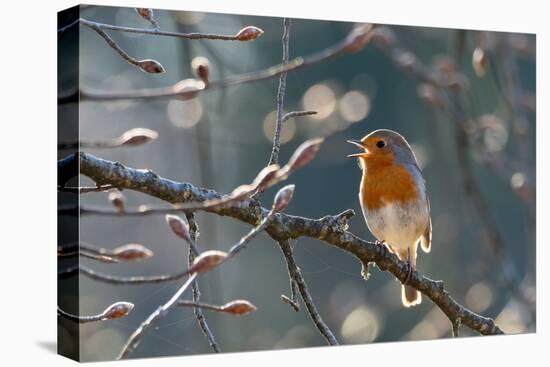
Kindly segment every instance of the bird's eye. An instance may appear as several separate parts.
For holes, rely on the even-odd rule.
[[[380,140],[376,142],[376,146],[381,149],[382,148],[386,146],[386,143],[382,140]]]

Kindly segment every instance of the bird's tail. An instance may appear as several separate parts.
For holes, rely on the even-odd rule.
[[[402,285],[401,297],[403,305],[408,308],[409,307],[417,305],[421,303],[421,293],[414,288],[406,285]],[[415,245],[401,252],[399,256],[402,261],[407,261],[412,270],[416,269],[416,243]]]
[[[414,288],[410,286],[403,285],[402,288],[402,302],[405,307],[409,307],[417,305],[421,303],[421,293]]]

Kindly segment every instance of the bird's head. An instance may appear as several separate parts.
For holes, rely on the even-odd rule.
[[[394,131],[385,129],[380,129],[369,133],[360,140],[349,140],[346,142],[356,145],[360,150],[360,152],[348,155],[348,157],[356,157],[360,159],[361,163],[374,162],[382,163],[385,162],[390,163],[395,162],[403,164],[408,163],[412,163],[416,164],[416,160],[413,152],[409,145],[402,135]]]

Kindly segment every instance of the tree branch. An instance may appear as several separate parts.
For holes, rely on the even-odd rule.
[[[321,334],[330,345],[337,345],[339,344],[336,338],[330,329],[323,320],[320,315],[309,292],[306,282],[302,275],[300,270],[295,261],[292,248],[290,242],[287,240],[283,240],[278,242],[286,261],[289,275],[293,282],[297,286],[303,301],[313,322]]]
[[[158,320],[166,315],[171,308],[177,304],[179,298],[197,277],[199,273],[193,273],[171,298],[165,303],[160,306],[146,319],[139,326],[131,335],[123,347],[117,358],[119,360],[128,356],[138,345],[146,330],[154,324]]]
[[[210,33],[182,33],[178,32],[162,31],[158,28],[149,29],[145,28],[136,28],[113,25],[92,21],[82,18],[81,18],[58,30],[58,36],[63,34],[70,28],[80,23],[91,28],[105,29],[128,33],[135,33],[149,35],[174,37],[192,40],[204,39],[215,40],[240,41],[248,41],[253,40],[261,36],[264,32],[260,28],[252,26],[248,26],[240,30],[235,34],[229,35]]]
[[[321,62],[339,55],[351,54],[357,52],[369,42],[375,28],[371,25],[363,25],[351,31],[346,38],[334,45],[328,47],[318,52],[302,57],[296,57],[284,65],[279,64],[257,71],[236,75],[217,81],[212,81],[206,86],[184,89],[186,88],[177,88],[177,83],[171,86],[156,88],[148,88],[135,90],[121,91],[93,90],[85,89],[72,93],[76,95],[68,95],[62,96],[58,103],[68,103],[75,100],[76,96],[80,96],[81,101],[91,100],[96,101],[108,101],[124,99],[174,98],[191,98],[195,96],[200,92],[221,89],[241,84],[270,79],[278,76],[285,72],[289,72],[297,70],[301,68]]]
[[[205,336],[212,350],[216,353],[220,353],[221,350],[207,322],[201,307],[194,306],[193,308],[195,316],[201,330]],[[199,254],[194,243],[197,239],[199,231],[198,229],[198,225],[195,220],[193,213],[186,216],[190,226],[190,234],[191,242],[189,247],[188,262],[190,267],[195,258]],[[195,280],[192,285],[192,301],[197,304],[200,303],[200,297],[201,295],[199,287],[198,280]]]
[[[387,251],[385,247],[362,239],[347,231],[348,221],[355,213],[351,210],[347,210],[337,215],[314,219],[280,213],[276,213],[264,230],[277,242],[302,237],[315,238],[354,255],[363,264],[374,262],[382,270],[390,273],[403,283],[404,282],[420,291],[436,304],[452,322],[460,318],[462,324],[482,334],[502,334],[503,332],[495,323],[493,319],[484,317],[469,310],[455,301],[444,288],[443,282],[430,279],[415,271],[409,274],[410,268],[395,255]],[[101,184],[110,184],[120,188],[138,191],[172,203],[198,202],[207,200],[220,199],[222,195],[213,190],[197,187],[189,183],[182,183],[163,178],[149,170],[141,170],[126,167],[119,163],[98,158],[86,153],[80,153],[80,173]],[[235,205],[214,208],[207,211],[223,216],[229,216],[240,221],[256,226],[268,215],[269,210],[262,207],[256,199],[250,198]]]
[[[164,73],[165,69],[158,61],[151,59],[146,59],[140,60],[133,57],[128,54],[104,31],[109,30],[132,33],[136,33],[160,36],[167,36],[191,39],[211,39],[233,41],[250,41],[260,37],[263,33],[262,29],[252,26],[248,26],[242,29],[234,35],[227,35],[207,33],[182,33],[161,31],[158,24],[152,15],[152,10],[148,9],[143,9],[151,11],[149,15],[142,14],[138,8],[138,14],[143,15],[153,24],[154,28],[150,29],[125,27],[96,22],[81,18],[58,30],[58,40],[62,37],[68,29],[79,24],[85,26],[94,31],[105,40],[107,44],[121,56],[126,61],[130,64],[135,66],[148,73]]]
[[[58,316],[65,318],[65,319],[79,323],[86,323],[117,319],[125,316],[133,310],[134,304],[127,302],[116,302],[109,306],[102,312],[100,314],[84,316],[75,315],[65,311],[58,306],[57,311]]]
[[[284,100],[286,84],[287,71],[283,71],[280,75],[276,102],[276,123],[273,141],[272,151],[268,165],[277,164],[280,147],[280,136],[283,124],[284,104]],[[291,23],[291,19],[287,18],[283,18],[283,33],[282,40],[283,48],[282,63],[283,69],[288,64],[289,56],[289,36]]]

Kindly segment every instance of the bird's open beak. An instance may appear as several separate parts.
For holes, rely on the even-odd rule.
[[[353,157],[360,157],[365,155],[366,152],[367,154],[367,150],[366,148],[360,140],[356,140],[352,139],[353,140],[347,140],[348,143],[353,144],[357,146],[363,150],[363,151],[359,153],[351,154],[347,156],[348,158]]]

